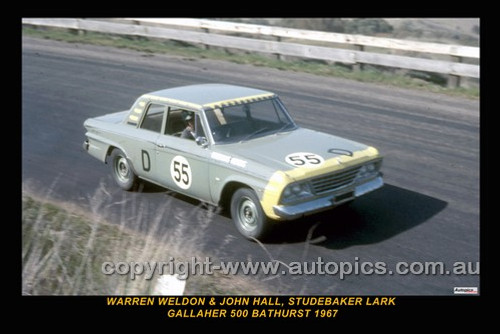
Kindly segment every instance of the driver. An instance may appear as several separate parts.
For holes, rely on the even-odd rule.
[[[182,131],[181,138],[189,139],[193,139],[194,140],[196,136],[195,133],[194,119],[192,114],[187,114],[184,119],[186,126],[184,130]]]

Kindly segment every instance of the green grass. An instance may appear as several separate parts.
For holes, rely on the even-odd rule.
[[[148,281],[144,276],[138,276],[132,280],[128,275],[104,275],[101,270],[102,263],[109,261],[122,262],[168,261],[169,257],[174,257],[176,261],[194,256],[200,259],[205,259],[206,254],[201,253],[197,247],[203,235],[189,230],[190,239],[185,237],[175,238],[180,235],[178,228],[163,234],[157,233],[154,228],[147,233],[142,233],[114,224],[110,224],[95,214],[102,202],[102,198],[93,198],[92,213],[82,212],[77,208],[72,208],[60,203],[51,202],[23,192],[22,203],[22,295],[151,295],[159,278],[157,273]],[[268,294],[272,292],[255,278],[241,275],[227,276],[215,272],[211,275],[192,275],[187,278],[184,295],[212,295]],[[188,228],[193,228],[192,223]]]
[[[299,60],[284,61],[268,56],[254,53],[240,52],[231,52],[218,48],[211,48],[207,49],[191,44],[173,41],[167,41],[130,36],[113,35],[94,32],[79,33],[66,29],[49,28],[39,29],[25,26],[22,31],[23,35],[72,43],[81,43],[129,49],[152,54],[159,53],[196,59],[201,58],[220,60],[243,64],[266,67],[287,71],[303,72],[317,75],[337,77],[369,83],[374,83],[403,88],[415,89],[474,99],[479,98],[479,87],[463,88],[448,88],[443,80],[435,80],[436,76],[415,75],[411,70],[403,74],[378,67],[366,66],[360,71],[354,71],[349,67],[335,64],[331,65],[321,61]]]

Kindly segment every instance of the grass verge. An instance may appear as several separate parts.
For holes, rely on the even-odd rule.
[[[178,228],[160,235],[154,228],[147,233],[141,233],[123,226],[109,223],[95,214],[97,204],[91,208],[92,214],[80,212],[74,208],[67,208],[59,203],[48,201],[23,191],[22,204],[22,295],[154,295],[159,281],[159,275],[155,274],[150,280],[138,275],[134,280],[128,275],[103,275],[102,270],[103,262],[112,261],[116,262],[167,261],[171,256],[177,260],[187,259],[187,255],[202,259],[206,257],[195,247],[199,241],[194,239],[178,238],[180,232]],[[258,295],[272,293],[259,281],[251,277],[236,275],[226,275],[216,272],[211,275],[192,275],[187,278],[184,295]],[[94,203],[102,203],[99,198],[92,198]],[[190,230],[189,235],[197,234]]]
[[[402,74],[382,68],[368,65],[361,71],[353,71],[350,67],[335,64],[331,65],[321,61],[299,60],[282,61],[271,57],[254,53],[240,52],[233,52],[218,48],[205,49],[195,45],[181,42],[150,39],[132,36],[113,35],[94,32],[88,32],[81,34],[67,29],[49,28],[35,28],[23,25],[22,34],[27,36],[73,43],[81,43],[131,49],[139,52],[166,54],[191,58],[202,58],[228,61],[241,64],[247,64],[272,68],[283,70],[308,73],[317,75],[337,77],[364,82],[381,84],[403,88],[420,90],[473,99],[479,98],[479,87],[461,88],[448,88],[443,78],[432,74],[410,71],[406,71]]]

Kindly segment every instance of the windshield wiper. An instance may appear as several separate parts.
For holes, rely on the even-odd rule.
[[[246,141],[259,134],[268,130],[270,129],[268,127],[265,127],[261,128],[248,135],[239,142],[243,142]]]

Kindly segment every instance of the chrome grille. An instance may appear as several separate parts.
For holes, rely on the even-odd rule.
[[[313,191],[317,195],[332,191],[353,184],[356,176],[361,166],[356,166],[348,169],[337,172],[332,173],[311,179],[310,183]]]

